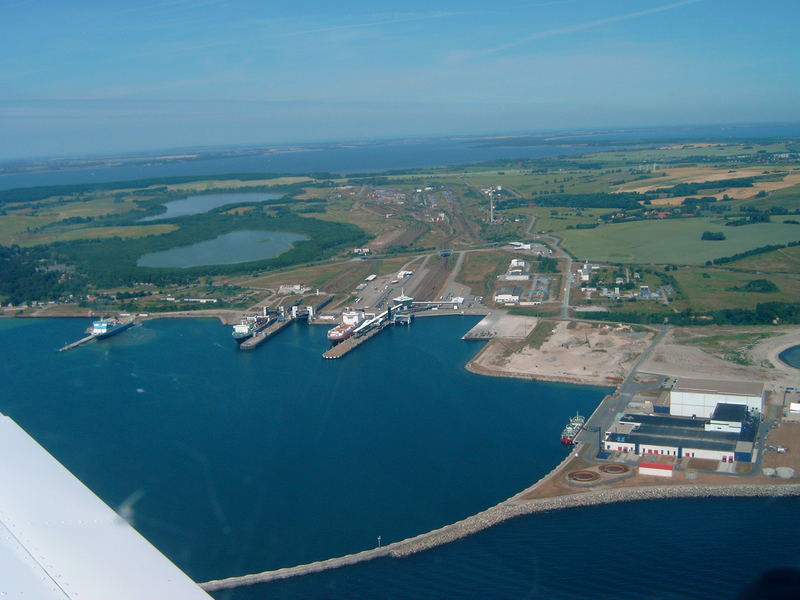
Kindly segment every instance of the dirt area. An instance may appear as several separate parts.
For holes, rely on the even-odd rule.
[[[467,366],[474,372],[490,375],[515,377],[596,385],[614,385],[623,380],[653,337],[653,333],[633,333],[629,326],[615,326],[577,322],[559,322],[547,340],[538,348],[523,343],[515,352],[509,352],[507,344],[501,339],[491,341]]]
[[[540,320],[535,317],[512,315],[495,311],[487,315],[468,332],[464,337],[478,339],[493,338],[516,339],[523,340],[527,338]]]
[[[733,170],[722,170],[713,168],[681,167],[667,170],[662,182],[631,188],[626,184],[620,185],[617,191],[634,192],[644,193],[656,189],[670,187],[679,183],[698,183],[723,180],[758,176],[763,174],[763,169],[755,168],[748,168]],[[741,188],[744,189],[753,190],[756,188]],[[768,182],[772,183],[782,183],[780,182]]]
[[[686,335],[727,335],[743,331],[743,328],[672,328],[640,367],[640,371],[676,377],[712,378],[751,381],[764,381],[769,390],[796,384],[800,378],[800,371],[781,362],[777,357],[784,349],[800,344],[800,327],[792,326],[781,329],[782,334],[761,341],[748,351],[749,365],[739,364],[721,359],[695,346],[678,343]]]
[[[793,468],[796,474],[796,478],[800,476],[800,423],[794,422],[782,422],[778,427],[771,430],[768,435],[767,440],[767,446],[772,446],[786,448],[786,452],[765,451],[762,461],[762,467],[768,467],[775,468],[783,466]]]
[[[454,266],[456,262],[456,258],[451,256],[445,258],[435,255],[430,257],[426,264],[427,271],[419,281],[414,289],[414,298],[418,301],[429,301],[436,300],[439,295],[439,290],[443,287],[447,280],[451,270]]]
[[[517,500],[531,500],[539,498],[562,496],[594,490],[614,488],[631,488],[651,486],[692,485],[718,485],[723,486],[738,485],[767,485],[796,484],[798,480],[797,476],[792,479],[783,479],[761,475],[743,477],[729,474],[709,472],[698,470],[696,479],[687,479],[684,471],[676,471],[671,478],[637,474],[632,476],[589,488],[582,488],[572,485],[567,481],[566,474],[578,470],[583,470],[593,464],[580,457],[575,457],[548,480],[516,497]],[[717,465],[716,461],[702,461],[713,467]],[[633,463],[625,463],[636,470],[637,465]],[[781,463],[785,466],[793,466],[787,464]]]

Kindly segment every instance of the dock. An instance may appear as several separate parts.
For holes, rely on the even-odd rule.
[[[76,341],[66,345],[59,349],[59,352],[63,352],[74,348],[82,344],[90,341],[96,338],[92,335],[88,335],[88,336]]]
[[[252,350],[268,339],[276,334],[288,325],[292,323],[293,319],[289,318],[281,321],[277,321],[269,325],[265,329],[242,342],[238,347],[242,350]]]
[[[332,347],[322,354],[323,358],[328,359],[336,359],[340,358],[360,345],[384,329],[390,322],[384,321],[379,325],[374,327],[361,335],[351,337]]]

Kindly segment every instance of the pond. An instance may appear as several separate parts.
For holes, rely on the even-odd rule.
[[[795,368],[800,369],[800,345],[789,348],[783,351],[779,355],[779,359],[790,366]]]
[[[141,256],[137,262],[137,266],[148,267],[186,268],[209,265],[233,264],[267,259],[277,256],[290,249],[293,243],[309,239],[306,235],[276,231],[251,231],[245,230],[227,233],[212,239],[189,245],[151,253]]]
[[[169,202],[163,205],[167,209],[165,213],[144,217],[138,221],[149,221],[166,219],[202,213],[221,206],[246,202],[259,202],[281,198],[284,194],[276,193],[224,193],[220,194],[196,195],[182,199]]]

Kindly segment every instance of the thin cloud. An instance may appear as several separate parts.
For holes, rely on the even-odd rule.
[[[478,51],[471,51],[460,53],[455,57],[462,59],[479,58],[509,50],[537,40],[560,36],[591,29],[618,22],[637,18],[674,9],[699,2],[701,0],[684,0],[674,3],[616,16],[608,17],[574,25],[542,31],[526,36],[515,41]]]
[[[461,12],[441,12],[439,13],[431,13],[419,15],[413,15],[369,22],[340,25],[289,32],[272,36],[280,38],[299,36],[320,33],[324,33],[344,30],[361,29],[417,21],[430,20],[472,15],[477,13]]]

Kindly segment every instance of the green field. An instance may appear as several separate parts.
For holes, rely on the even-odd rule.
[[[762,223],[738,227],[725,227],[720,220],[711,218],[695,218],[658,221],[639,221],[600,226],[590,230],[567,230],[560,233],[563,239],[563,245],[579,259],[623,263],[690,264],[703,264],[708,260],[728,256],[769,244],[784,243],[800,239],[800,226],[780,223]],[[707,231],[723,231],[727,239],[722,241],[701,241],[700,236]]]
[[[752,256],[729,263],[723,266],[730,268],[770,272],[793,273],[800,273],[800,246],[793,246],[758,255]]]
[[[756,304],[763,302],[795,302],[800,296],[800,278],[794,275],[751,274],[707,268],[703,269],[686,268],[671,272],[686,295],[686,300],[673,302],[673,306],[678,309],[688,307],[700,311],[724,308],[754,308]],[[773,282],[780,290],[776,292],[768,293],[747,292],[732,290],[731,288],[741,287],[753,280],[767,280]]]

